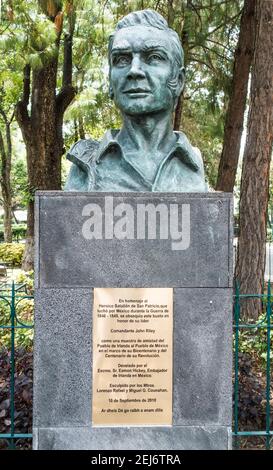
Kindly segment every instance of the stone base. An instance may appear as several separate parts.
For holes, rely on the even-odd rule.
[[[86,427],[44,428],[34,429],[34,442],[33,446],[34,450],[40,449],[49,450],[137,450],[225,450],[231,449],[231,429],[223,426],[174,426],[172,427],[152,427],[96,428]]]
[[[139,193],[133,194],[39,192],[36,199],[36,260],[33,424],[34,428],[34,449],[147,450],[227,449],[231,447],[230,428],[232,421],[232,250],[232,196],[224,193],[184,194]],[[174,288],[173,317],[173,427],[92,427],[92,400],[93,348],[92,344],[93,326],[93,291],[94,287],[170,287]],[[113,196],[113,204],[128,203],[137,211],[138,204],[190,205],[190,247],[180,251],[172,250],[172,239],[88,240],[82,236],[83,210],[87,203],[98,204],[103,210],[105,197]]]

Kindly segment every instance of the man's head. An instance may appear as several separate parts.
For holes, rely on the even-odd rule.
[[[156,12],[151,10],[143,10],[129,14],[119,21],[114,32],[109,39],[110,90],[110,95],[115,101],[118,107],[126,114],[138,115],[152,113],[164,110],[172,112],[176,104],[184,84],[183,51],[180,41],[176,32],[169,28],[164,18]]]

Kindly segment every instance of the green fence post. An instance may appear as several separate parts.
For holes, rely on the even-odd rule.
[[[15,449],[15,445],[13,437],[15,429],[14,428],[15,394],[15,321],[16,317],[15,304],[15,286],[14,281],[12,281],[11,302],[11,353],[10,364],[11,368],[10,389],[10,408],[11,430],[11,435],[10,448]]]
[[[32,439],[32,433],[15,433],[15,387],[16,389],[15,379],[16,375],[15,370],[16,361],[15,354],[15,333],[17,328],[33,328],[33,325],[26,325],[18,320],[16,312],[18,302],[24,298],[29,299],[33,299],[33,296],[24,295],[26,296],[18,296],[17,291],[20,291],[24,285],[17,287],[14,281],[10,284],[2,285],[1,288],[0,297],[9,307],[9,318],[8,325],[0,324],[0,329],[6,329],[6,331],[10,333],[10,342],[9,363],[10,367],[9,374],[9,393],[10,405],[9,409],[10,413],[10,433],[0,433],[0,443],[2,439],[8,443],[8,449],[17,449],[18,439]],[[8,290],[8,294],[6,296],[4,292]],[[3,290],[4,294],[1,294]],[[26,290],[24,294],[27,294]]]
[[[239,349],[239,332],[240,310],[240,293],[239,284],[236,280],[235,285],[235,300],[234,309],[235,331],[235,349],[234,372],[235,377],[234,380],[234,432],[235,438],[234,440],[235,446],[236,449],[238,445],[238,436],[237,438],[238,430],[238,411],[239,389],[239,355],[238,357]]]
[[[267,353],[266,358],[267,356],[266,363],[266,449],[270,451],[270,371],[270,359],[271,337],[271,289],[270,280],[268,281],[267,292],[266,317],[267,317]]]

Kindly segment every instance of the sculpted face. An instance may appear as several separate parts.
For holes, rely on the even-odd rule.
[[[110,82],[116,105],[125,114],[137,115],[153,113],[164,110],[172,111],[174,104],[174,98],[171,90],[168,86],[168,82],[172,79],[173,75],[174,65],[172,57],[172,43],[167,32],[156,28],[144,26],[134,26],[119,30],[115,35],[110,56],[111,63]],[[181,74],[179,87],[182,89],[183,78]]]

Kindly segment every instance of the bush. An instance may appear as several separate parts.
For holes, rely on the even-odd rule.
[[[25,224],[15,224],[17,225],[12,225],[12,233],[13,239],[15,239],[17,240],[25,238],[27,229],[27,225]],[[3,242],[4,240],[4,228],[2,224],[0,226],[0,242]]]
[[[33,326],[33,303],[34,303],[32,299],[22,299],[18,304],[16,310],[16,317],[19,322],[25,326]],[[15,348],[22,347],[29,351],[33,350],[32,349],[33,339],[33,328],[15,328]],[[0,354],[6,347],[10,352],[11,346],[11,330],[8,328],[0,329]],[[10,312],[10,307],[0,298],[0,324],[6,326],[11,325]]]
[[[32,433],[32,375],[33,363],[32,352],[27,351],[24,347],[19,347],[15,352],[16,371],[15,378],[15,391],[14,395],[15,403],[15,430],[19,433]],[[10,398],[10,376],[11,372],[10,367],[10,352],[4,348],[0,353],[1,386],[0,401],[0,409],[1,413],[0,426],[0,433],[10,433],[10,407],[11,403]],[[29,439],[18,439],[16,443],[16,448],[21,449],[31,449],[31,444]],[[0,451],[9,448],[6,440],[0,438]]]
[[[28,295],[33,295],[34,289],[34,270],[26,272],[23,271],[18,274],[16,278],[16,283],[19,284],[23,284],[26,286],[27,294]]]
[[[22,263],[22,261],[24,250],[24,244],[18,243],[10,243],[12,244],[5,243],[1,243],[0,246],[0,263],[6,263],[13,267],[20,267]]]
[[[34,299],[25,297],[33,295],[33,271],[26,273],[22,272],[18,274],[16,281],[16,285],[23,284],[25,287],[20,290],[17,290],[16,297],[16,319],[15,321],[17,325],[26,326],[33,326]],[[7,326],[11,324],[11,308],[7,301],[11,299],[11,288],[7,285],[7,290],[2,291],[0,301],[0,325],[8,327]],[[33,333],[33,328],[15,328],[15,348],[22,347],[28,351],[32,351]],[[11,331],[9,328],[0,329],[0,354],[4,347],[10,350],[11,346]]]
[[[258,328],[245,329],[239,332],[239,353],[246,353],[253,357],[256,357],[258,361],[260,361],[263,366],[266,366],[267,356],[267,324],[264,318],[264,315],[261,315],[258,320],[261,326]],[[270,359],[273,360],[273,329],[270,332]]]

